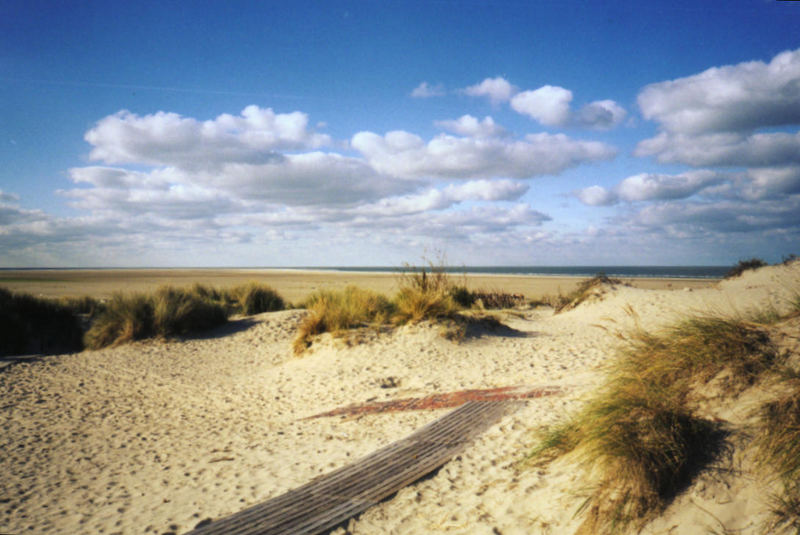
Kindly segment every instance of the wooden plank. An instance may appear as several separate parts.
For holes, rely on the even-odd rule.
[[[318,534],[339,524],[358,514],[443,465],[467,446],[471,440],[488,428],[512,408],[519,405],[520,401],[504,400],[500,401],[471,401],[441,418],[421,428],[411,435],[362,458],[356,462],[319,477],[304,485],[277,497],[191,531],[190,535],[277,535],[281,534],[308,535]]]

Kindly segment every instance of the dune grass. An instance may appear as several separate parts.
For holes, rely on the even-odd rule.
[[[624,343],[604,385],[579,413],[542,436],[540,443],[531,453],[531,460],[538,464],[572,451],[588,466],[599,472],[599,483],[587,502],[589,512],[584,525],[591,532],[609,533],[622,531],[632,524],[640,526],[663,509],[666,505],[723,446],[723,433],[716,423],[698,417],[693,407],[703,386],[724,371],[729,378],[723,389],[732,395],[755,381],[780,360],[766,333],[756,326],[741,320],[704,316],[690,318],[656,334],[637,329],[624,337]]]
[[[255,283],[251,283],[228,289],[220,290],[212,287],[196,284],[188,288],[162,287],[152,294],[114,294],[97,315],[84,338],[87,347],[94,349],[157,336],[166,337],[203,331],[224,324],[231,314],[249,315],[284,309],[284,301],[271,287]]]
[[[269,286],[254,282],[250,282],[227,290],[224,294],[224,298],[233,304],[236,312],[245,315],[251,315],[282,310],[285,308],[285,303],[282,297],[273,289]]]
[[[67,306],[52,300],[41,299],[25,294],[14,293],[4,288],[0,288],[0,356],[35,354],[41,353],[46,354],[69,352],[83,350],[81,325],[77,315]]]
[[[294,345],[295,354],[300,354],[311,346],[314,336],[327,332],[339,337],[345,330],[368,326],[389,325],[401,325],[426,321],[433,321],[442,324],[442,336],[455,341],[462,339],[472,325],[480,325],[495,329],[500,323],[496,318],[464,316],[463,310],[479,303],[488,309],[483,300],[494,306],[500,307],[509,302],[518,303],[521,297],[499,292],[472,292],[464,285],[455,284],[442,265],[429,264],[420,268],[409,267],[398,282],[399,290],[391,300],[374,292],[351,287],[339,292],[319,291],[312,295],[302,306],[310,312],[301,324]]]
[[[308,298],[304,304],[304,308],[308,309],[308,314],[300,325],[298,334],[294,343],[294,352],[299,354],[309,347],[314,336],[327,332],[337,335],[345,330],[361,327],[384,324],[388,322],[396,310],[395,305],[384,296],[375,292],[349,285],[344,291],[329,291],[325,290],[317,291]]]
[[[565,295],[559,295],[548,300],[555,310],[555,313],[573,309],[589,299],[596,291],[600,287],[605,284],[614,285],[622,284],[622,280],[609,278],[603,273],[597,273],[594,277],[582,281],[576,289],[570,293]]]
[[[758,411],[760,417],[756,433],[755,445],[757,449],[759,466],[769,477],[777,477],[782,489],[772,498],[773,523],[767,528],[771,531],[784,526],[790,527],[800,534],[800,371],[785,367],[777,381],[778,396],[762,405]]]

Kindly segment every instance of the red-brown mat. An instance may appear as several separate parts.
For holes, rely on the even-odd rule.
[[[374,402],[351,405],[308,417],[310,419],[342,415],[356,415],[403,411],[449,408],[459,406],[469,401],[497,401],[515,399],[530,399],[563,393],[563,388],[555,386],[549,386],[533,388],[522,386],[513,386],[488,389],[473,389],[440,394],[436,394],[418,398],[409,398],[379,402]]]

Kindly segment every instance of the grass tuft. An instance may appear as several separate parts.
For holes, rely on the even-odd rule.
[[[384,296],[375,292],[358,288],[354,286],[348,286],[345,290],[337,292],[324,290],[313,293],[305,302],[304,307],[308,310],[308,314],[300,325],[298,334],[294,343],[294,350],[296,354],[300,354],[311,345],[314,336],[327,332],[337,335],[343,331],[349,329],[387,323],[395,310],[394,305]]]
[[[226,297],[233,302],[237,312],[244,315],[250,315],[283,310],[285,306],[284,300],[274,289],[267,285],[261,284],[254,282],[238,286],[231,289],[226,292]]]
[[[679,323],[661,333],[652,334],[639,329],[627,336],[605,384],[576,416],[546,434],[531,454],[532,462],[544,462],[573,450],[589,465],[600,471],[600,483],[589,500],[590,512],[585,525],[589,532],[614,532],[632,524],[641,524],[663,509],[672,498],[689,483],[698,470],[712,460],[723,446],[723,433],[716,424],[697,416],[691,407],[693,390],[725,372],[729,379],[725,389],[731,394],[754,382],[777,361],[777,355],[765,332],[743,321],[709,317],[694,317]]]
[[[773,498],[773,523],[770,529],[776,529],[781,526],[788,526],[800,533],[800,372],[787,368],[778,380],[779,396],[761,406],[759,410],[759,422],[755,442],[758,453],[759,466],[765,472],[776,475],[783,489]]]
[[[574,291],[566,295],[559,295],[551,300],[552,305],[556,313],[575,308],[592,297],[593,295],[597,295],[603,285],[617,285],[622,284],[622,280],[609,278],[602,272],[589,279],[583,280]]]
[[[116,345],[149,337],[154,335],[153,314],[152,300],[144,294],[138,293],[126,295],[121,293],[115,293],[107,303],[104,310],[96,319],[83,338],[87,348],[94,349]]]
[[[84,341],[87,347],[94,349],[111,346],[155,336],[170,336],[205,330],[224,324],[227,320],[227,313],[224,306],[199,290],[197,286],[189,290],[164,286],[151,295],[137,293],[127,295],[119,293],[114,294],[103,310],[96,318],[84,337]]]

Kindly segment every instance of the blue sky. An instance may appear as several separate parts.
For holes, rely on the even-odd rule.
[[[761,0],[640,2],[524,1],[324,2],[49,2],[0,0],[0,267],[400,265],[440,251],[454,265],[729,264],[754,255],[774,262],[800,249],[800,3]]]

